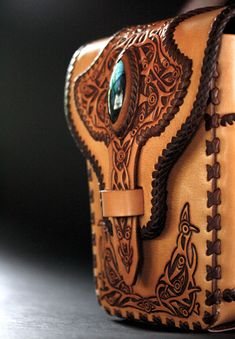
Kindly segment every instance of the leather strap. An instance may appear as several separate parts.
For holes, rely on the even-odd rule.
[[[234,57],[235,53],[235,35],[224,34],[222,40],[222,45],[218,61],[220,74],[218,81],[220,90],[220,101],[217,107],[217,112],[222,113],[235,112],[235,71],[233,72],[233,68],[235,69]],[[120,191],[108,190],[101,191],[102,211],[104,217],[121,217],[138,216],[144,214],[144,206],[143,193],[142,189],[134,189],[132,190],[124,190]]]
[[[138,216],[144,214],[144,208],[143,189],[134,189],[132,190],[105,190],[101,191],[102,211],[104,217],[121,217]]]

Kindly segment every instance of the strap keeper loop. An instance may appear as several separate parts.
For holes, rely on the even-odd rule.
[[[139,216],[144,214],[144,203],[143,190],[141,187],[140,189],[126,190],[104,190],[100,191],[101,195],[101,200],[103,217],[122,217]]]

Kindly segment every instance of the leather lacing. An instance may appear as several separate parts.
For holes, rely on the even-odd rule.
[[[218,230],[220,229],[221,221],[221,217],[218,213],[218,207],[221,203],[221,191],[217,184],[217,180],[220,176],[220,165],[217,159],[217,157],[220,151],[220,140],[216,134],[216,130],[219,126],[219,115],[215,111],[215,106],[219,104],[219,96],[218,98],[219,91],[216,85],[216,80],[219,75],[217,69],[217,62],[211,83],[211,89],[209,94],[208,107],[210,111],[210,114],[206,114],[205,120],[206,124],[206,129],[207,131],[211,130],[211,140],[206,140],[206,154],[211,161],[212,164],[206,166],[207,172],[207,179],[211,184],[211,191],[207,191],[207,207],[211,209],[211,215],[207,217],[208,224],[207,227],[207,231],[211,233],[211,240],[207,240],[206,245],[206,255],[211,257],[211,265],[206,265],[206,280],[211,282],[211,291],[206,290],[206,296],[205,305],[212,307],[212,312],[205,311],[203,319],[206,324],[211,325],[218,319],[218,313],[217,306],[221,301],[221,293],[217,286],[218,279],[221,279],[221,268],[217,261],[217,256],[221,254],[221,242],[218,238]],[[216,226],[219,221],[219,228]]]
[[[162,158],[162,162],[169,161],[169,168],[167,167],[168,172],[192,138],[194,133],[189,134],[194,126],[193,130],[196,131],[203,114],[203,101],[208,95],[208,82],[206,79],[210,73],[214,69],[217,58],[220,45],[220,41],[223,30],[230,18],[234,16],[234,9],[228,6],[217,18],[213,26],[205,53],[208,57],[202,68],[202,77],[197,99],[198,106],[194,106],[194,110],[192,115],[192,119],[188,119],[182,130],[177,132],[177,137],[173,138],[169,149],[165,150]],[[69,127],[74,138],[79,147],[82,152],[90,162],[98,178],[100,189],[104,189],[103,175],[99,164],[77,132],[71,116],[71,112],[69,102],[69,97],[70,77],[72,72],[73,66],[79,52],[77,52],[72,61],[68,70],[65,94],[65,100],[66,116]],[[209,306],[213,306],[212,314],[206,311],[203,318],[204,322],[209,325],[214,323],[218,315],[215,307],[221,300],[221,294],[224,301],[230,302],[235,301],[235,289],[225,289],[222,294],[218,288],[206,292],[206,299],[205,303]],[[226,114],[219,118],[218,114],[215,113],[212,117],[206,115],[207,121],[207,129],[216,128],[220,126],[232,125],[235,120],[235,113]],[[207,232],[216,232],[221,229],[221,216],[217,212],[212,215],[207,217]],[[207,266],[207,277],[215,281],[221,277],[221,271],[219,266],[215,265],[213,266]],[[218,166],[215,162],[212,166],[208,164],[207,171],[207,176],[208,180],[216,180],[219,176],[218,171]],[[165,180],[161,181],[154,177],[153,188],[153,192],[157,192],[162,194],[162,190],[157,190],[158,186],[157,183],[160,183],[161,188],[166,186],[167,180],[167,176],[165,176]],[[124,318],[133,319],[137,320],[132,312],[125,312],[125,315],[121,310],[114,309],[114,315]],[[210,250],[218,247],[212,242],[207,242],[207,255],[218,256],[217,250]],[[166,202],[166,196],[159,200],[159,208],[156,208],[156,214],[161,210],[166,211],[165,200]],[[200,13],[200,11],[196,10],[180,17],[178,23],[195,14]],[[160,326],[162,325],[161,317],[153,316],[152,322]],[[192,325],[195,330],[202,330],[200,322],[194,322]],[[216,140],[212,144],[208,144],[208,153],[212,150],[216,149]],[[182,329],[189,329],[188,323],[180,321],[179,326]],[[153,227],[149,234],[147,234],[147,238],[153,238],[156,231]],[[177,155],[170,159],[172,151],[176,149],[178,149]],[[95,247],[96,240],[95,234],[93,237],[93,244]],[[107,313],[111,314],[110,308],[105,307]],[[165,213],[161,220],[163,226],[165,219]],[[92,223],[96,222],[94,214],[92,216]],[[170,320],[173,327],[174,320]],[[100,304],[99,295],[97,298]],[[169,322],[169,319],[165,322]]]

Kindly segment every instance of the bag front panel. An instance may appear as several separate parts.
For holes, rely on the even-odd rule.
[[[228,214],[233,198],[232,193],[224,193],[228,183],[228,172],[220,170],[225,167],[225,155],[233,151],[233,142],[228,146],[225,135],[217,123],[218,114],[216,110],[219,106],[217,85],[220,80],[216,63],[222,29],[217,31],[217,25],[225,26],[227,9],[220,8],[213,10],[200,10],[173,20],[123,30],[113,37],[87,46],[75,53],[68,71],[66,94],[67,119],[72,133],[81,150],[88,160],[88,176],[90,191],[91,215],[94,262],[94,270],[98,300],[108,313],[118,316],[188,329],[206,329],[233,319],[232,306],[229,316],[220,293],[226,288],[225,280],[221,279],[221,266],[225,278],[230,276],[228,265],[230,256],[226,251],[221,254],[221,244],[227,237],[226,229],[221,231],[221,219],[233,223],[232,213]],[[126,192],[140,188],[143,192],[144,212],[141,216],[104,216],[102,190]],[[124,64],[126,75],[126,92],[121,112],[116,122],[110,123],[108,104],[108,86],[114,67],[121,59]],[[221,205],[221,196],[231,204]],[[193,40],[190,32],[195,32]],[[230,239],[225,241],[230,246]],[[125,209],[120,200],[120,206]]]

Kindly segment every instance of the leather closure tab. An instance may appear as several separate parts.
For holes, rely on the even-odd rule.
[[[140,189],[126,190],[104,190],[100,191],[101,195],[102,209],[103,217],[124,217],[139,216],[144,214],[144,205],[143,190],[141,187]]]

